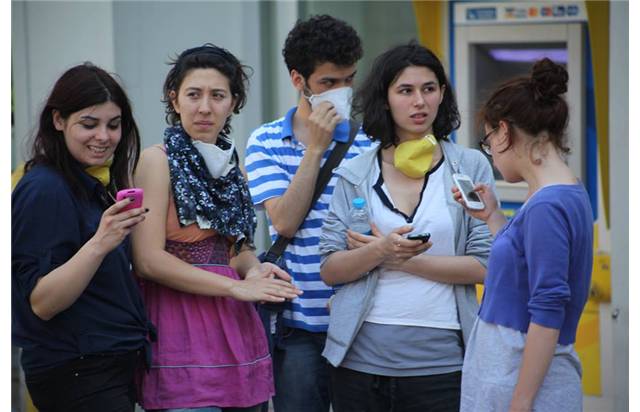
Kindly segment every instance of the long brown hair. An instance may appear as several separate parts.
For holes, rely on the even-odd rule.
[[[131,185],[131,178],[139,159],[140,145],[139,131],[132,114],[130,102],[124,90],[110,74],[89,62],[68,69],[57,81],[41,112],[39,125],[31,147],[31,158],[25,163],[25,172],[29,171],[34,165],[45,164],[59,171],[70,185],[73,191],[79,195],[88,196],[80,184],[73,170],[74,160],[65,143],[63,133],[54,127],[53,111],[57,110],[63,119],[85,108],[109,102],[116,104],[121,110],[121,120],[122,136],[114,154],[113,162],[110,168],[111,180],[108,189],[111,193]]]
[[[374,141],[380,141],[382,149],[400,143],[395,131],[395,124],[388,103],[388,89],[407,67],[424,67],[434,72],[440,87],[444,87],[444,93],[442,102],[439,106],[437,115],[433,123],[433,131],[437,140],[447,140],[449,134],[460,127],[460,117],[454,93],[441,63],[437,56],[430,50],[414,41],[391,48],[376,58],[368,75],[359,88],[354,100],[354,113],[363,115],[363,130]]]

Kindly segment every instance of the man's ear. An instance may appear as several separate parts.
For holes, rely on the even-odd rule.
[[[169,98],[173,107],[175,112],[178,114],[180,114],[179,104],[178,101],[176,92],[173,90],[172,89],[169,93]]]
[[[292,69],[290,73],[290,76],[292,84],[300,93],[304,93],[305,82],[305,78],[297,70],[293,69]]]
[[[62,117],[59,111],[54,109],[53,111],[52,109],[53,124],[56,130],[60,131],[64,131],[65,126],[66,122]]]

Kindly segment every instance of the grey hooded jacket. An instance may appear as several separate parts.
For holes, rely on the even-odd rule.
[[[486,267],[492,240],[490,232],[485,223],[469,216],[453,198],[450,189],[453,185],[453,173],[462,173],[468,175],[474,182],[490,184],[495,190],[495,183],[491,167],[487,159],[477,150],[469,149],[447,141],[440,141],[445,160],[444,185],[448,208],[457,231],[455,235],[455,243],[456,255],[471,255]],[[352,199],[362,196],[369,205],[374,189],[368,184],[379,147],[366,152],[342,164],[334,173],[339,176],[334,191],[328,215],[323,224],[319,247],[322,265],[331,253],[347,249],[346,236],[349,220],[349,211]],[[332,299],[327,339],[323,355],[335,367],[340,365],[372,306],[372,299],[378,279],[378,270],[374,269],[357,280],[344,285],[336,293]],[[465,346],[478,311],[475,285],[454,285],[454,293]]]

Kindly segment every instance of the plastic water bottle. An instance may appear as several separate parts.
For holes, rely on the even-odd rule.
[[[362,198],[359,197],[352,200],[352,207],[350,211],[350,222],[349,229],[359,233],[368,235],[372,233],[368,214],[365,208],[367,202]]]

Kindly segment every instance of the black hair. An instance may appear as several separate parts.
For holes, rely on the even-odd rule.
[[[175,110],[172,103],[171,92],[178,94],[181,85],[184,79],[191,70],[212,68],[217,70],[227,78],[229,82],[230,91],[235,100],[233,113],[238,114],[246,103],[249,81],[249,75],[246,73],[251,71],[250,67],[242,64],[234,55],[227,50],[207,42],[203,46],[187,49],[167,64],[172,66],[165,80],[163,88],[163,102],[165,106],[166,120],[169,125],[177,125],[180,121],[180,116]],[[226,120],[222,130],[223,134],[227,135],[231,132],[230,115]]]
[[[341,67],[350,66],[356,63],[362,56],[363,52],[360,38],[354,29],[345,22],[328,15],[315,15],[306,20],[298,20],[286,39],[282,52],[289,74],[294,69],[306,79],[312,74],[318,65],[329,62]]]
[[[56,129],[53,120],[53,110],[58,111],[62,119],[67,119],[70,115],[88,107],[112,102],[121,109],[121,138],[115,150],[110,171],[111,181],[107,189],[114,195],[116,190],[130,187],[131,179],[139,158],[140,146],[139,131],[133,116],[129,100],[124,90],[110,74],[88,61],[66,71],[56,82],[41,112],[37,131],[34,136],[31,151],[31,158],[25,163],[25,173],[38,164],[45,164],[59,171],[75,193],[87,198],[89,195],[79,181],[74,171],[75,160],[66,145],[63,132]]]
[[[388,103],[388,89],[407,67],[414,66],[427,68],[434,72],[440,87],[444,87],[444,95],[433,124],[433,133],[438,140],[446,140],[448,135],[460,126],[460,117],[453,91],[447,78],[441,62],[433,52],[413,41],[407,44],[393,47],[376,58],[369,73],[359,88],[354,99],[354,113],[363,115],[363,130],[373,141],[380,140],[382,149],[398,144],[399,140],[395,132],[395,124]]]
[[[479,120],[495,128],[501,120],[524,131],[532,136],[537,136],[544,131],[548,133],[550,141],[562,152],[566,154],[570,151],[567,145],[565,132],[568,124],[568,106],[565,100],[561,95],[567,91],[568,73],[563,67],[553,62],[547,57],[533,64],[531,76],[519,77],[503,83],[491,96],[484,105],[479,114]],[[514,140],[510,139],[508,145],[504,150],[512,146]]]

